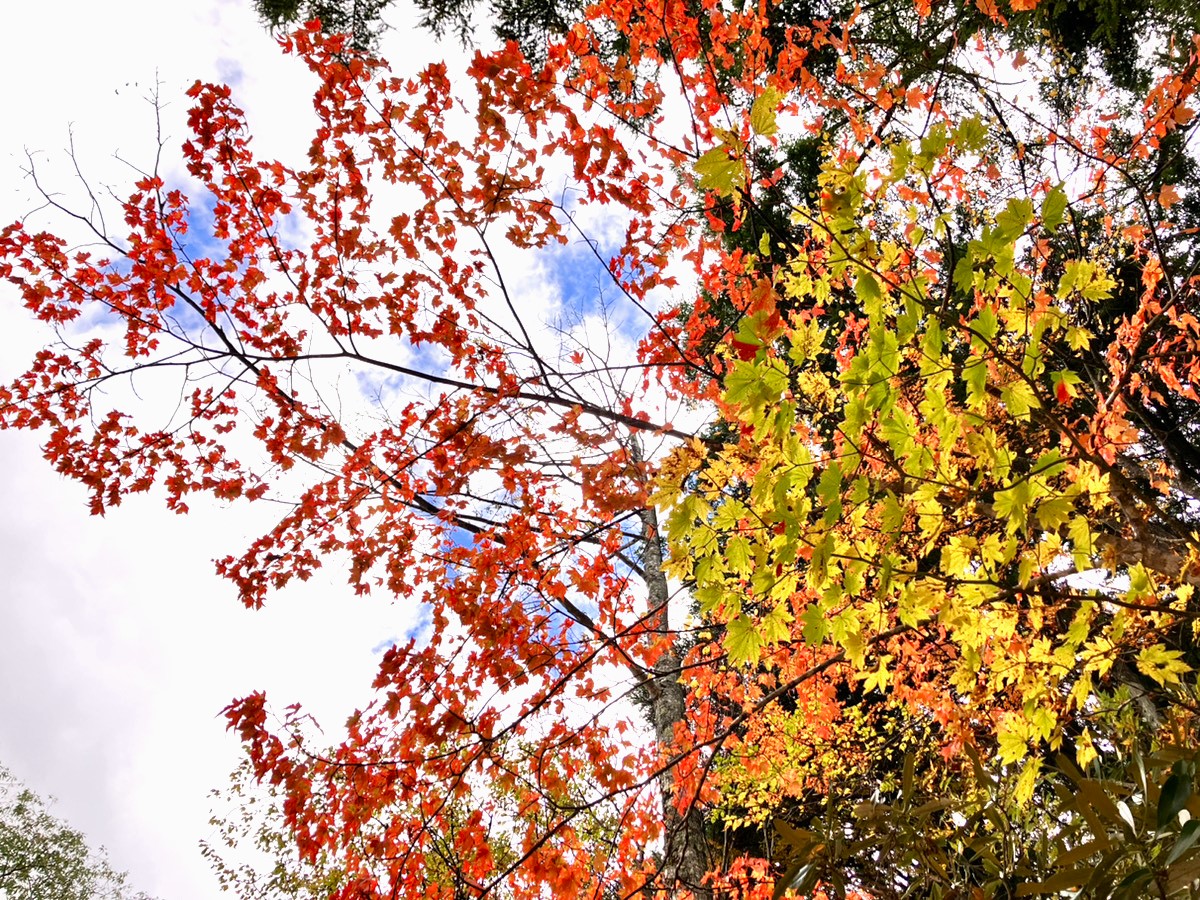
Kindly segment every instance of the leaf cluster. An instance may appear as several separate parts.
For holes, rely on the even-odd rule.
[[[148,895],[136,891],[128,885],[127,875],[113,868],[103,849],[93,851],[84,835],[52,814],[44,800],[17,781],[8,770],[0,766],[0,892],[9,900],[151,900]]]

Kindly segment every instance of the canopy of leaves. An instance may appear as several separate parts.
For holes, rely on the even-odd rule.
[[[1088,81],[1088,70],[1097,65],[1109,83],[1124,90],[1143,91],[1149,86],[1155,63],[1172,53],[1172,46],[1200,30],[1200,6],[1193,0],[1172,4],[1163,0],[1058,0],[1016,4],[1022,15],[1001,17],[999,5],[986,1],[974,4],[900,0],[884,0],[866,5],[834,0],[781,0],[766,7],[766,37],[778,46],[790,28],[809,28],[821,21],[838,28],[855,20],[862,31],[863,42],[879,59],[887,59],[908,81],[937,74],[951,53],[978,35],[1002,31],[1013,46],[1053,55],[1060,65],[1053,96],[1075,93]],[[481,8],[481,0],[415,0],[422,13],[422,25],[440,35],[453,34],[466,44],[472,40],[482,17],[500,40],[515,40],[530,59],[543,59],[548,44],[564,35],[572,23],[583,18],[587,5],[579,0],[491,0]],[[327,33],[349,33],[352,45],[362,51],[373,47],[384,24],[383,15],[394,0],[253,0],[260,17],[274,29],[318,19]],[[620,54],[625,39],[617,32],[610,34],[606,54]],[[812,62],[818,71],[833,60],[826,54]],[[692,11],[699,17],[704,6],[697,3]]]
[[[113,869],[102,849],[95,851],[90,848],[84,835],[54,816],[42,799],[15,780],[7,770],[0,765],[0,895],[10,900],[152,900],[147,896],[128,887],[126,875]]]
[[[718,768],[725,822],[736,831],[775,818],[782,835],[802,823],[826,835],[800,849],[795,871],[866,888],[875,896],[979,882],[910,852],[864,860],[862,850],[905,828],[854,813],[898,790],[904,745],[942,752],[921,758],[920,775],[934,795],[970,796],[975,783],[959,748],[979,748],[1016,779],[1005,803],[1018,811],[1054,779],[1043,762],[1070,742],[1081,762],[1097,761],[1100,746],[1121,755],[1192,730],[1194,646],[1190,570],[1195,524],[1192,331],[1169,324],[1194,309],[1192,249],[1157,178],[1188,121],[1194,62],[1185,68],[1180,96],[1163,112],[1153,97],[1131,121],[1117,91],[1092,97],[1104,126],[1072,138],[1081,107],[1047,127],[1038,112],[949,62],[934,82],[910,80],[859,58],[866,81],[841,76],[834,90],[867,91],[891,80],[911,107],[932,100],[923,131],[893,125],[893,102],[846,101],[815,199],[791,202],[793,229],[763,236],[759,255],[778,242],[788,256],[765,279],[723,283],[720,313],[693,329],[729,328],[730,363],[723,375],[723,449],[682,447],[660,499],[674,506],[675,574],[692,584],[701,610],[723,626],[723,652],[755,671],[755,682],[729,677],[704,690],[718,708],[734,690],[755,690],[765,704]],[[749,221],[755,160],[743,136],[730,135],[694,166],[701,182]],[[1128,897],[1154,879],[1183,890],[1195,875],[1162,867],[1166,851],[1128,866]],[[1007,838],[1052,842],[1069,814],[1061,809],[1022,827],[987,826]],[[1053,865],[1044,858],[1031,868],[997,853],[991,887],[1039,880]],[[1113,859],[1057,877],[1054,885],[1105,884],[1121,868]],[[850,829],[866,826],[862,842],[831,868],[815,863]],[[821,690],[809,686],[813,663],[846,673]],[[1160,339],[1177,347],[1170,361],[1142,355]],[[960,77],[978,90],[974,97],[947,87]],[[971,809],[950,800],[946,807],[971,821]],[[980,840],[951,828],[960,848]],[[799,647],[817,650],[795,669]],[[1178,363],[1189,375],[1164,374]]]
[[[476,56],[461,94],[443,65],[404,78],[308,26],[286,41],[316,75],[319,127],[303,162],[259,160],[228,87],[197,84],[183,156],[193,182],[186,191],[148,173],[122,208],[126,232],[81,215],[106,258],[19,223],[0,235],[0,268],[33,313],[63,332],[0,397],[0,426],[47,429],[47,459],[86,486],[97,514],[159,484],[179,512],[192,494],[287,503],[279,525],[221,568],[248,606],[331,561],[346,564],[353,589],[426,605],[432,627],[386,653],[370,698],[331,749],[294,706],[276,723],[260,693],[227,709],[280,827],[249,833],[296,851],[303,877],[326,877],[334,897],[757,897],[824,891],[871,896],[1004,896],[1072,889],[1181,893],[1196,879],[1195,775],[1200,557],[1200,317],[1189,143],[1200,58],[1184,7],[1134,9],[1162,40],[1122,66],[1092,49],[1127,26],[1096,7],[1094,28],[1037,2],[907,3],[829,10],[667,1],[593,5],[531,62],[515,43]],[[548,253],[581,227],[552,171],[563,171],[584,202],[620,210],[625,234],[605,253],[608,293],[645,326],[628,358],[605,306],[598,335],[535,321],[503,262],[509,249]],[[103,391],[139,379],[174,378],[184,424],[164,430],[134,396],[115,409]],[[213,254],[194,250],[191,190],[212,209]],[[121,323],[118,336],[72,333],[94,306]],[[364,410],[338,394],[345,367],[375,401]],[[452,135],[457,96],[470,97],[475,120]],[[692,432],[673,421],[699,409],[709,424]]]

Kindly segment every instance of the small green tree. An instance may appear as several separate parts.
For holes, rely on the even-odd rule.
[[[114,870],[103,849],[92,851],[84,835],[53,815],[45,801],[14,778],[6,768],[0,765],[0,894],[9,900],[151,900],[148,895],[132,890],[127,884],[127,874]]]

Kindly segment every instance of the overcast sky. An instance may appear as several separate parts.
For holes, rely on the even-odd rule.
[[[383,600],[354,600],[345,589],[344,573],[334,572],[278,597],[262,612],[241,609],[230,586],[215,578],[211,560],[240,549],[270,524],[271,509],[195,504],[189,517],[171,516],[157,497],[133,499],[103,520],[88,517],[83,489],[56,476],[41,458],[35,436],[4,432],[0,436],[0,551],[5,570],[0,582],[0,760],[37,792],[58,797],[56,812],[108,848],[116,867],[130,870],[135,886],[169,900],[215,897],[218,891],[197,851],[197,840],[210,835],[208,790],[222,784],[239,755],[218,713],[231,699],[264,688],[279,707],[296,699],[335,730],[355,702],[365,702],[378,652],[411,625],[413,611]],[[185,89],[197,78],[230,82],[247,110],[260,154],[294,158],[305,149],[310,96],[301,66],[282,58],[249,11],[249,0],[196,0],[179,4],[152,0],[49,0],[6,8],[0,64],[0,225],[34,209],[30,185],[22,175],[28,149],[50,186],[72,188],[65,150],[72,136],[82,167],[96,185],[111,185],[121,194],[135,167],[153,160],[155,119],[147,98],[156,81],[167,107],[164,121],[170,153],[178,144]],[[5,287],[0,285],[0,379],[12,378],[43,339]],[[437,50],[429,36],[399,28],[385,42],[385,55],[412,65]]]

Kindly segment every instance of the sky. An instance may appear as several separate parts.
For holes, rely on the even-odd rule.
[[[107,849],[116,868],[129,870],[133,885],[166,900],[193,900],[219,896],[196,842],[212,835],[210,789],[222,786],[239,758],[237,741],[225,731],[220,711],[233,699],[263,688],[279,707],[296,700],[334,730],[366,695],[379,653],[416,623],[418,611],[384,599],[356,600],[345,587],[345,574],[334,570],[275,597],[262,612],[242,609],[231,586],[215,577],[212,560],[241,549],[272,523],[271,509],[197,502],[187,517],[166,513],[159,495],[135,498],[101,519],[88,516],[83,488],[56,475],[41,458],[36,436],[0,431],[0,696],[0,762],[39,794],[58,798],[54,811]],[[198,0],[180,4],[141,0],[57,0],[6,9],[0,60],[0,225],[36,211],[27,169],[29,152],[45,185],[78,194],[66,148],[72,144],[93,188],[117,193],[154,160],[156,122],[148,98],[158,84],[168,158],[182,136],[186,89],[196,78],[229,82],[249,116],[261,155],[284,156],[304,151],[310,105],[304,70],[284,58],[256,21],[246,0]],[[10,379],[45,338],[5,286],[0,286],[0,380]],[[399,27],[385,39],[384,55],[413,63],[438,50],[429,36]]]

